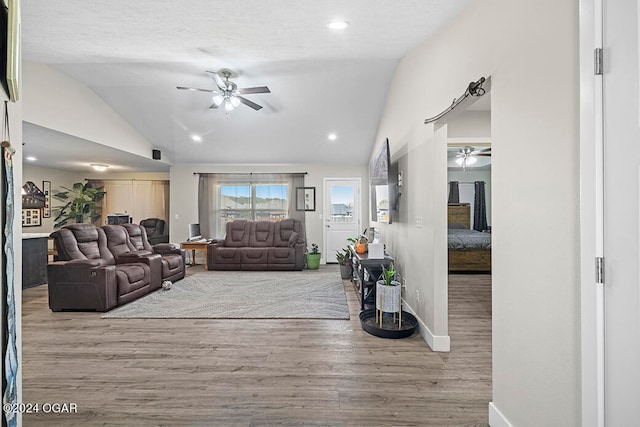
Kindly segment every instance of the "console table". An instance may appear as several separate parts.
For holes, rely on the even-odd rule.
[[[391,256],[387,255],[383,258],[377,258],[373,259],[369,258],[368,253],[358,254],[352,244],[349,247],[351,254],[353,269],[356,279],[360,282],[361,304],[361,310],[364,310],[365,306],[365,301],[375,290],[375,283],[381,272],[383,266],[387,269],[394,260]],[[365,270],[368,272],[369,276],[373,278],[373,281],[365,282]]]
[[[196,241],[192,242],[181,242],[181,248],[187,250],[192,250],[192,260],[191,264],[192,266],[196,265],[195,260],[195,254],[196,250],[202,251],[204,254],[205,263],[203,268],[208,271],[208,246],[210,242],[206,241]]]

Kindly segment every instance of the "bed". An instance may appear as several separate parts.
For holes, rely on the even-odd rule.
[[[470,229],[470,205],[466,204],[449,204],[448,209],[448,268],[449,272],[468,272],[472,271],[483,272],[491,272],[491,233],[484,232],[480,232]]]

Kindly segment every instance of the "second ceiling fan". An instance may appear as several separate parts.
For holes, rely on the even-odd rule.
[[[230,70],[223,69],[218,72],[210,71],[206,71],[216,84],[219,90],[211,89],[206,89],[191,87],[177,86],[177,89],[183,90],[200,91],[214,93],[213,102],[209,108],[217,109],[222,106],[227,111],[231,111],[242,103],[255,110],[259,110],[264,107],[246,98],[241,95],[264,93],[270,93],[269,87],[265,86],[246,88],[238,88],[236,83],[229,80],[232,75]]]
[[[474,147],[470,146],[465,146],[460,148],[456,155],[456,163],[461,166],[462,166],[463,170],[468,166],[472,165],[477,162],[475,156],[484,156],[491,157],[491,147],[480,149],[479,150]]]

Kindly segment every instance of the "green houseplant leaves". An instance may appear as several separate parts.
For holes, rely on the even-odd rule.
[[[104,187],[91,188],[88,183],[74,183],[72,188],[60,187],[65,191],[55,191],[52,197],[65,204],[53,208],[52,212],[56,215],[54,219],[54,228],[59,228],[69,223],[75,223],[92,222],[101,217],[101,211],[99,203],[105,195]]]

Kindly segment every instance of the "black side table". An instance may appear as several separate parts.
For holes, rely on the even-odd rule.
[[[391,256],[387,255],[383,258],[378,258],[370,259],[367,252],[362,254],[357,253],[353,245],[349,245],[352,256],[353,269],[360,283],[361,299],[361,310],[364,310],[365,306],[365,301],[375,290],[375,282],[383,266],[387,269],[394,260]],[[373,282],[369,284],[365,283],[364,274],[365,276],[365,269],[373,279],[374,278]],[[371,289],[367,292],[366,288],[370,288]]]

